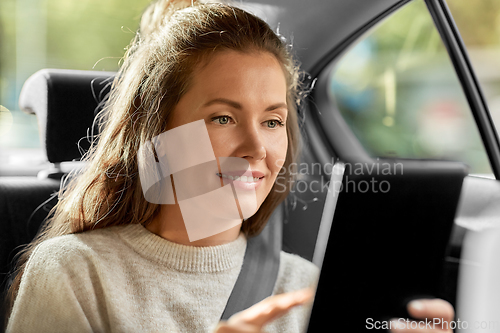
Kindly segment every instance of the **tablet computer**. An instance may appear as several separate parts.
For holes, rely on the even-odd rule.
[[[385,161],[377,161],[367,165],[347,163],[336,166],[338,172],[333,172],[331,182],[332,190],[327,195],[313,260],[321,269],[320,277],[310,318],[307,332],[333,331],[338,332],[353,332],[383,330],[391,318],[407,318],[406,305],[409,300],[416,298],[431,298],[438,297],[453,302],[444,292],[447,288],[442,287],[446,283],[453,283],[453,278],[443,275],[448,243],[460,195],[462,183],[468,169],[459,162],[433,161],[401,161],[401,170],[393,168],[391,172],[375,172]]]

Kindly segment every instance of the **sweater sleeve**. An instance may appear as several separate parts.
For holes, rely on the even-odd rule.
[[[89,304],[89,299],[87,283],[80,278],[88,274],[90,265],[86,260],[82,259],[81,249],[56,238],[44,242],[36,247],[29,259],[22,278],[17,296],[8,322],[7,333],[26,332],[91,332],[95,329],[89,320],[89,312],[82,304]]]

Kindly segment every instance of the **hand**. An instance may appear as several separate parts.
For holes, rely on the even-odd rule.
[[[420,299],[408,303],[407,307],[409,315],[421,321],[401,319],[394,319],[391,331],[395,333],[405,332],[452,333],[453,322],[451,322],[454,318],[454,310],[451,304],[441,299]]]
[[[226,321],[221,321],[215,330],[215,333],[260,333],[263,327],[268,323],[287,313],[290,309],[298,305],[302,305],[313,300],[314,292],[312,289],[302,289],[297,291],[271,296],[243,311],[237,313],[232,316]]]

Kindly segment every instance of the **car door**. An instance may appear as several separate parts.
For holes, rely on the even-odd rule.
[[[289,209],[291,218],[285,229],[310,229],[312,224],[294,220],[293,216],[317,215],[325,196],[317,181],[329,180],[328,167],[315,172],[314,165],[327,166],[339,160],[349,165],[334,220],[314,307],[329,309],[335,317],[334,327],[339,331],[373,329],[375,321],[382,323],[392,317],[405,316],[405,304],[409,299],[417,297],[442,297],[457,307],[457,279],[464,262],[460,259],[464,236],[474,227],[484,223],[486,211],[490,218],[499,219],[500,213],[492,210],[498,199],[499,153],[498,137],[480,87],[446,2],[415,0],[384,3],[374,1],[367,7],[337,3],[337,10],[344,10],[344,23],[339,14],[332,14],[338,21],[323,25],[322,29],[344,28],[351,31],[342,38],[325,37],[331,44],[317,45],[318,54],[305,56],[306,67],[315,86],[304,113],[306,139],[303,165],[298,166],[299,183],[304,182],[304,192],[297,187],[291,198],[301,209]],[[323,316],[313,309],[310,332],[332,322],[333,317]],[[333,31],[336,37],[346,32]]]

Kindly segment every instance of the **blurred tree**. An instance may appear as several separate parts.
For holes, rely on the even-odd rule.
[[[500,1],[496,0],[482,0],[478,1],[464,0],[446,0],[455,21],[460,30],[462,38],[467,46],[490,46],[495,45],[500,46]]]
[[[47,12],[47,66],[52,67],[80,69],[117,70],[119,66],[119,60],[123,56],[124,50],[134,36],[142,11],[149,2],[148,0],[81,0],[77,1],[57,0],[46,0]]]
[[[0,0],[0,105],[11,111],[14,121],[9,134],[0,137],[0,147],[39,147],[36,123],[36,118],[18,111],[17,103],[22,85],[31,74],[42,68],[57,68],[116,71],[119,67],[125,49],[135,35],[143,9],[148,5],[148,0]]]

